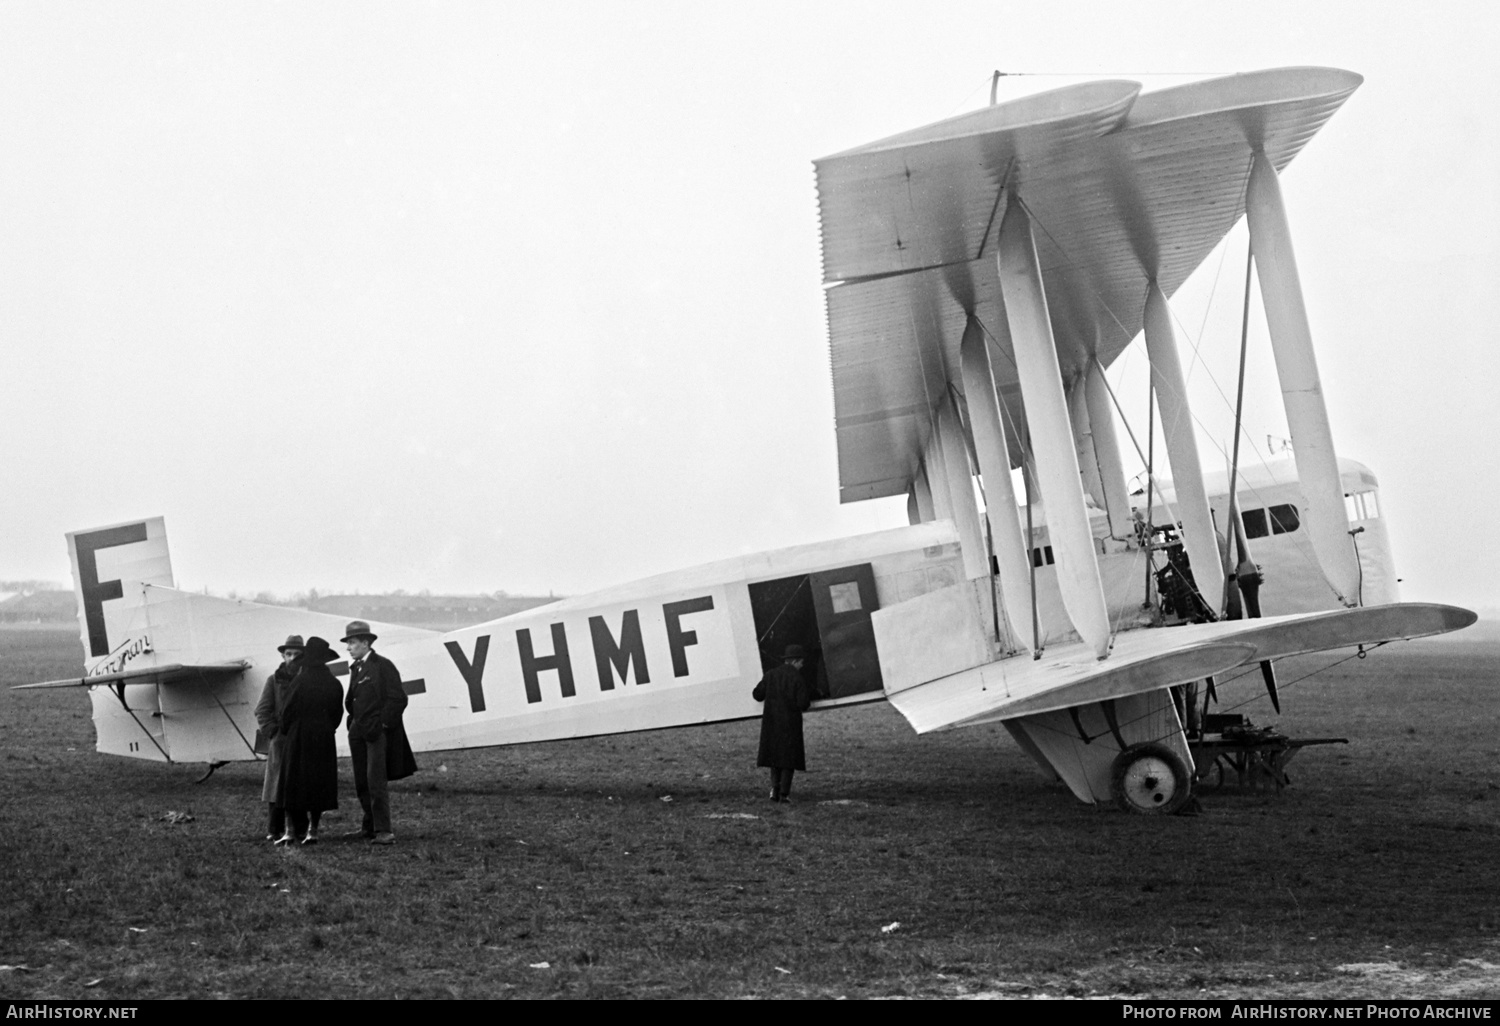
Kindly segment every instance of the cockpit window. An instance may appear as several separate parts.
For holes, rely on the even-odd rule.
[[[1374,490],[1345,494],[1346,512],[1348,519],[1352,522],[1356,521],[1378,519],[1380,515],[1377,494]]]

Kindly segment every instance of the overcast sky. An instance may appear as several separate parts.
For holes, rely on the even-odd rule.
[[[1134,3],[1058,4],[358,3],[10,3],[0,5],[0,518],[0,578],[68,578],[63,531],[164,513],[180,584],[222,592],[413,589],[572,594],[684,565],[906,523],[903,500],[839,506],[812,159],[984,104],[991,70],[1156,78],[1310,63],[1348,68],[1367,80],[1283,176],[1337,446],[1378,474],[1406,597],[1493,606],[1500,551],[1485,529],[1496,508],[1500,153],[1494,112],[1500,34],[1487,4]],[[1200,418],[1224,441],[1229,413],[1213,382],[1232,396],[1245,242],[1240,226],[1176,300],[1179,317],[1202,354],[1192,379]],[[1253,436],[1286,433],[1261,325],[1247,414]],[[1125,392],[1145,391],[1140,342],[1110,373]]]

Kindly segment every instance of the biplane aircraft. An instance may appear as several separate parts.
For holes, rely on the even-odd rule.
[[[448,634],[374,623],[411,696],[405,726],[416,751],[505,745],[756,717],[751,687],[791,642],[807,648],[816,709],[887,700],[920,732],[997,722],[1083,802],[1114,800],[1131,812],[1169,813],[1188,799],[1195,769],[1179,688],[1259,667],[1274,700],[1276,659],[1436,634],[1471,624],[1473,613],[1444,605],[1399,603],[1373,475],[1335,452],[1277,176],[1362,81],[1345,70],[1294,68],[1235,75],[1143,94],[1135,81],[1095,81],[994,105],[816,161],[842,502],[906,495],[909,527],[727,560],[591,593]],[[219,763],[255,759],[252,708],[285,634],[340,636],[342,618],[175,590],[163,519],[154,518],[68,535],[87,671],[83,678],[35,685],[88,688],[101,752],[162,761]],[[1176,289],[1245,216],[1294,450],[1291,458],[1204,474],[1168,303]],[[1128,491],[1107,368],[1143,330],[1171,485],[1150,465],[1139,495]]]

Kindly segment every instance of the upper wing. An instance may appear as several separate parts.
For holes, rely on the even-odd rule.
[[[1224,621],[1118,634],[1109,661],[1097,661],[1091,648],[1080,644],[1049,650],[1041,660],[1018,657],[983,665],[888,694],[889,700],[919,732],[1004,720],[1118,698],[1196,680],[1258,661],[1337,648],[1415,638],[1456,630],[1476,622],[1476,613],[1445,605],[1408,603],[1249,620]]]
[[[112,673],[13,686],[12,690],[94,686],[101,684],[160,684],[199,681],[210,683],[223,677],[237,675],[249,668],[250,662],[242,660],[207,664],[171,664],[131,669]]]
[[[1012,191],[1030,210],[1064,381],[1094,354],[1107,366],[1140,330],[1147,283],[1153,277],[1169,297],[1241,217],[1252,152],[1262,149],[1279,172],[1363,80],[1357,74],[1333,69],[1293,68],[1231,76],[1145,94],[1133,82],[1094,82],[991,107],[816,161],[826,283],[837,283],[827,292],[842,500],[849,501],[905,493],[930,428],[930,412],[957,375],[959,345],[968,316],[975,315],[992,335],[994,376],[1009,406],[1017,385],[992,257],[1003,188]]]

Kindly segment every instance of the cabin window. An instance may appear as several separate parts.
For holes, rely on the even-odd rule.
[[[833,584],[829,588],[829,592],[832,610],[836,614],[858,611],[862,608],[859,592],[859,586],[857,582],[845,582]]]
[[[1253,539],[1293,532],[1300,528],[1300,518],[1297,508],[1291,504],[1278,504],[1267,509],[1261,508],[1244,510],[1241,514],[1247,539]]]
[[[1295,506],[1290,504],[1281,504],[1269,508],[1269,516],[1272,534],[1282,534],[1296,531],[1300,525],[1300,520],[1298,512]]]
[[[1049,546],[1034,548],[1032,552],[1033,566],[1038,567],[1054,564],[1054,558],[1053,547]]]
[[[1377,493],[1373,490],[1353,493],[1345,495],[1346,511],[1347,517],[1351,522],[1356,521],[1377,519],[1380,515],[1378,505]]]

